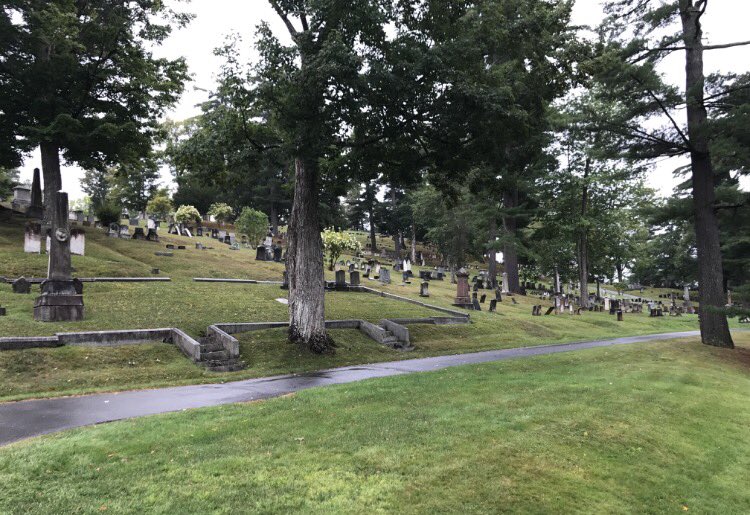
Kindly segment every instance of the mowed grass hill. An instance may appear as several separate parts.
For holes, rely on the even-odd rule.
[[[533,317],[530,310],[535,303],[550,304],[537,298],[516,296],[516,305],[507,296],[498,306],[497,313],[471,312],[472,324],[457,326],[410,325],[414,352],[403,353],[377,344],[355,331],[335,329],[332,333],[339,346],[334,356],[315,356],[285,343],[285,330],[274,330],[240,335],[242,359],[248,364],[244,371],[226,374],[209,373],[191,363],[171,345],[161,343],[117,348],[72,348],[42,349],[0,353],[0,400],[193,383],[223,381],[282,373],[295,373],[337,366],[485,350],[697,329],[697,316],[653,319],[645,315],[627,315],[622,323],[606,313]],[[7,307],[8,315],[0,318],[0,336],[36,336],[75,331],[178,327],[199,338],[208,326],[214,323],[280,321],[287,319],[287,307],[276,299],[286,298],[286,292],[277,285],[195,283],[192,278],[200,277],[281,280],[284,264],[256,261],[253,249],[234,250],[210,238],[191,238],[162,234],[160,243],[109,238],[102,229],[87,228],[86,256],[72,256],[76,277],[151,277],[153,268],[160,268],[160,277],[171,277],[171,283],[86,283],[84,287],[85,321],[70,323],[43,323],[33,321],[33,304],[39,290],[35,285],[31,295],[12,294],[11,284],[0,285],[0,305]],[[333,292],[326,295],[326,319],[358,318],[374,321],[390,317],[428,317],[438,313],[418,306],[370,294]],[[23,222],[0,222],[0,277],[45,277],[47,256],[23,253]],[[393,284],[385,285],[363,278],[364,285],[418,300],[419,282],[415,277],[409,285],[400,285],[400,274],[392,272]],[[446,281],[431,281],[429,303],[450,308],[455,294],[455,286]],[[173,257],[156,256],[168,244],[185,245],[187,249],[173,251]],[[208,250],[195,249],[196,241],[215,248]]]

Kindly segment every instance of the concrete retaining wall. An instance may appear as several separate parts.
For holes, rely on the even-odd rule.
[[[381,320],[380,324],[388,331],[389,331],[401,342],[407,346],[410,346],[410,336],[408,328],[402,325],[397,323],[390,320],[384,319],[386,320]]]
[[[53,336],[49,337],[6,337],[0,338],[0,351],[17,350],[21,350],[35,348],[46,348],[59,347],[63,345],[59,340],[57,336]]]
[[[159,329],[128,330],[110,331],[104,331],[73,333],[61,333],[56,336],[62,345],[85,346],[113,346],[145,343],[160,340],[169,340],[172,335],[173,329],[167,328]]]
[[[359,329],[366,335],[375,341],[382,344],[385,337],[385,329],[367,321],[362,320],[360,323]]]
[[[170,332],[169,340],[179,348],[184,354],[195,362],[200,361],[201,357],[200,343],[179,329],[173,328]]]
[[[238,358],[240,354],[238,340],[216,325],[213,325],[208,328],[207,337],[212,340],[221,343],[224,350],[228,351],[230,358]]]

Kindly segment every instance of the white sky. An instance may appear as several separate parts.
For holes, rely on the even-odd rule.
[[[180,120],[196,115],[200,112],[198,105],[207,99],[207,94],[204,90],[212,90],[215,84],[215,75],[221,64],[221,60],[213,55],[213,49],[221,45],[226,35],[236,31],[243,36],[249,57],[253,55],[251,44],[256,25],[262,20],[267,20],[278,35],[285,35],[285,30],[266,0],[194,0],[184,9],[197,15],[187,28],[175,33],[156,54],[172,58],[182,56],[186,57],[193,78],[180,102],[169,114],[169,119]],[[750,0],[711,0],[704,22],[704,31],[708,42],[715,44],[746,40],[748,35],[747,22],[750,17]],[[740,47],[707,52],[705,58],[706,73],[721,72],[745,72],[750,70],[750,47]],[[670,195],[674,185],[678,182],[672,176],[672,170],[683,164],[685,160],[671,159],[660,163],[649,176],[649,184],[663,195]],[[602,19],[601,0],[577,0],[574,12],[574,23],[595,25]],[[664,64],[662,71],[670,81],[682,86],[684,79],[684,55],[679,52],[672,55]],[[63,165],[63,186],[69,193],[72,200],[83,196],[79,183],[83,173],[78,167]],[[33,167],[41,167],[39,152],[34,152],[25,161],[21,169],[21,179],[31,181]],[[165,171],[162,176],[163,184],[171,184],[171,175]],[[750,187],[747,180],[745,187]]]

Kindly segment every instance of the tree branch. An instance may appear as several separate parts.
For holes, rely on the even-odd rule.
[[[289,19],[288,14],[290,13],[285,13],[281,8],[277,0],[269,0],[269,2],[278,15],[284,23],[293,39],[299,34]]]

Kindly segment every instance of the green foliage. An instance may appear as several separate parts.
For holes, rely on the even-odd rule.
[[[334,270],[335,263],[342,254],[347,253],[355,255],[361,252],[361,244],[353,234],[346,232],[335,231],[332,227],[322,232],[321,236],[325,253],[329,256],[329,270]]]
[[[18,137],[12,143],[12,148],[27,150],[46,142],[62,150],[67,161],[79,163],[85,169],[101,168],[122,161],[132,161],[137,157],[147,155],[158,128],[158,121],[170,106],[178,100],[188,76],[184,58],[173,60],[153,57],[153,48],[162,44],[174,28],[184,27],[191,17],[173,10],[163,2],[151,1],[131,2],[51,2],[9,0],[0,15],[0,26],[3,30],[2,44],[3,82],[12,90],[1,95],[0,112],[7,116]]]
[[[190,205],[181,205],[176,211],[174,217],[176,222],[183,224],[199,223],[203,220],[198,210],[194,207]]]
[[[106,227],[113,223],[119,223],[121,218],[122,207],[112,201],[106,201],[94,208],[95,216],[104,227]]]
[[[16,169],[7,169],[0,166],[0,201],[3,201],[9,197],[12,193],[12,189],[17,185],[19,173]]]
[[[174,207],[168,196],[161,194],[156,194],[148,203],[146,209],[147,213],[156,217],[161,220],[163,220],[173,211]]]
[[[235,227],[239,233],[246,235],[253,246],[257,244],[267,235],[269,224],[268,217],[262,212],[249,207],[245,207],[238,218],[235,223]]]
[[[94,209],[92,202],[90,197],[84,196],[85,197],[76,200],[70,203],[69,211],[82,211],[86,215],[92,214]]]
[[[231,206],[225,203],[214,203],[209,207],[208,215],[212,216],[218,221],[222,223],[230,221],[234,215],[234,211]]]
[[[158,164],[154,155],[150,154],[146,157],[137,159],[130,162],[124,162],[108,169],[108,180],[109,188],[108,197],[115,199],[132,213],[139,213],[145,210],[149,200],[155,193],[159,177]]]

